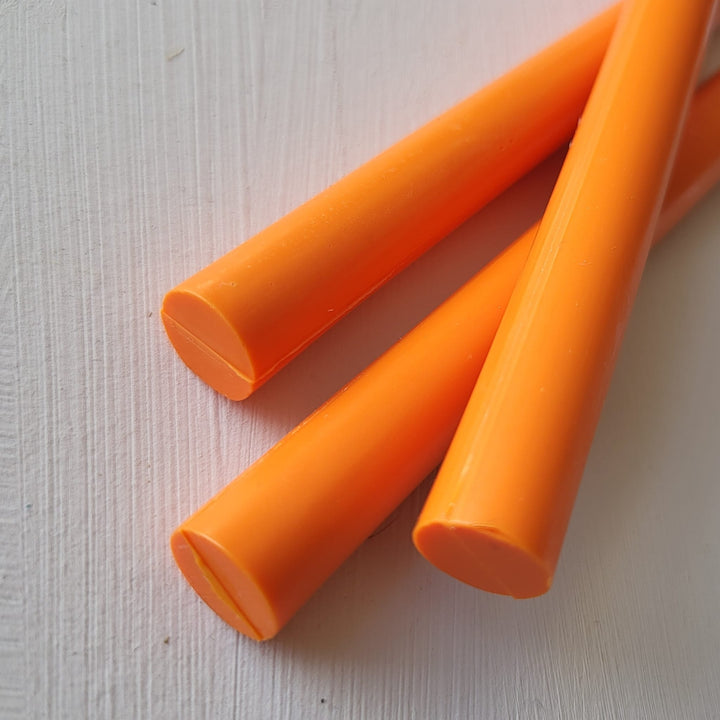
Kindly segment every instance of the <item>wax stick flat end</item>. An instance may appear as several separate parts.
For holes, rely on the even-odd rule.
[[[244,400],[262,383],[256,381],[249,357],[242,341],[220,311],[202,297],[180,290],[172,290],[165,296],[161,315],[168,338],[184,363],[205,382],[219,392],[232,400]]]
[[[279,629],[279,624],[267,599],[249,574],[242,569],[234,558],[211,539],[181,526],[172,534],[170,544],[174,558],[185,578],[206,604],[226,622],[241,633],[257,641],[266,640],[274,636]]]
[[[449,520],[435,520],[417,526],[412,536],[416,547],[427,560],[444,572],[469,585],[493,593],[511,596],[517,599],[537,597],[548,591],[553,577],[541,560],[493,527],[456,524]]]

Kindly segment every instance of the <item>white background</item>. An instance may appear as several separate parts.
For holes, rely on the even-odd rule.
[[[384,288],[248,401],[238,405],[221,398],[185,369],[163,336],[158,310],[165,291],[399,138],[595,13],[604,0],[257,0],[97,2],[90,0],[0,0],[0,270],[2,301],[0,452],[1,551],[0,714],[3,718],[615,718],[719,718],[720,698],[720,196],[716,191],[674,231],[649,262],[579,496],[553,589],[539,600],[515,601],[470,589],[439,573],[416,554],[408,537],[428,484],[409,499],[382,532],[368,540],[275,640],[260,645],[237,634],[202,604],[174,566],[167,543],[173,528],[408,329],[540,213],[559,163],[552,160]]]

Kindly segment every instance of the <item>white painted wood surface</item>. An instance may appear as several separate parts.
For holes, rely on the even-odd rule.
[[[554,587],[543,599],[518,602],[474,591],[436,572],[415,553],[408,536],[428,483],[403,506],[387,529],[368,540],[274,641],[259,645],[234,633],[200,602],[174,567],[167,544],[171,529],[418,320],[541,211],[557,162],[545,166],[378,293],[245,404],[224,401],[187,371],[165,340],[157,313],[164,291],[392,142],[594,13],[604,0],[324,0],[110,1],[0,0],[0,276],[2,280],[0,537],[1,545],[0,717],[6,718],[369,718],[720,718],[720,304],[720,194],[714,192],[651,258],[589,463]]]

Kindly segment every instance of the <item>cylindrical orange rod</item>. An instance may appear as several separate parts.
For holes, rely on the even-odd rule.
[[[715,4],[714,0],[632,0],[626,5],[530,253],[459,427],[414,531],[414,542],[421,553],[441,570],[475,587],[519,598],[538,596],[549,589],[578,487],[654,230],[685,114],[704,49]]]
[[[615,6],[426,125],[169,292],[163,301],[162,316],[169,338],[184,362],[207,383],[233,400],[244,399],[357,304],[526,173],[570,137],[590,92],[619,12]]]
[[[204,600],[232,626],[258,640],[273,636],[334,570],[442,459],[469,397],[537,230],[537,224],[406,336],[178,528],[172,536],[172,548],[180,569]],[[677,220],[720,179],[720,78],[718,74],[696,93],[661,217]]]

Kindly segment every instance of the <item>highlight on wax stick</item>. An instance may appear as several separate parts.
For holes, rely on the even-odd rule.
[[[174,531],[171,544],[179,568],[206,603],[236,629],[258,640],[272,637],[329,576],[442,459],[467,402],[538,228],[534,226],[387,352]],[[696,92],[664,206],[661,225],[666,230],[720,179],[720,78],[719,74]]]
[[[655,226],[685,112],[702,55],[715,2],[709,0],[632,0],[626,5],[535,240],[468,405],[413,533],[418,550],[436,567],[475,587],[520,598],[540,595],[549,589],[578,487]]]
[[[165,297],[161,313],[167,334],[182,360],[209,385],[233,400],[245,398],[366,297],[480,209],[570,138],[589,94],[618,15],[615,6],[443,114],[170,291]]]

